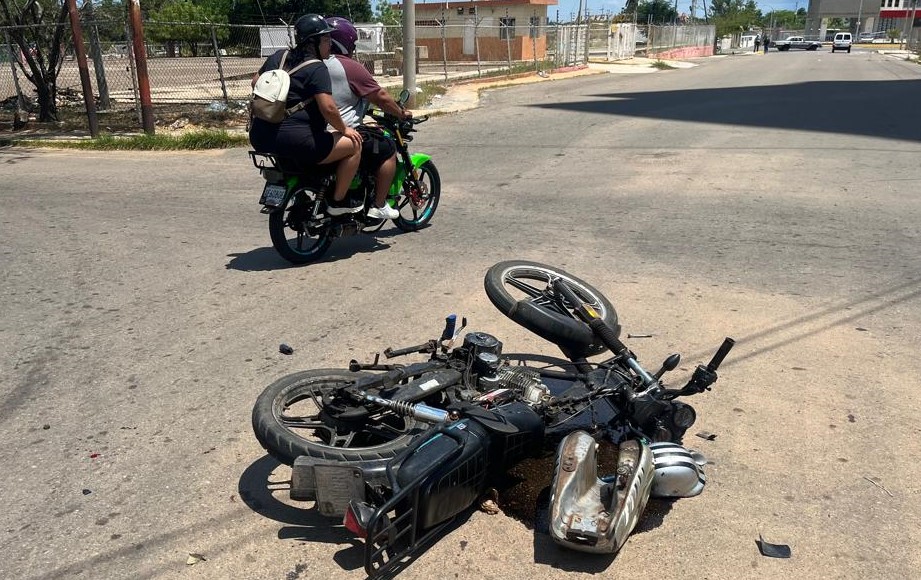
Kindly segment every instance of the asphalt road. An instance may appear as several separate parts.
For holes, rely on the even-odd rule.
[[[685,356],[671,383],[678,384],[729,335],[739,341],[712,392],[695,398],[699,429],[718,435],[712,442],[690,436],[687,442],[708,456],[708,488],[698,497],[654,506],[614,560],[563,551],[513,517],[476,512],[411,565],[403,578],[650,578],[908,578],[921,576],[921,485],[919,417],[921,298],[921,118],[911,106],[921,87],[921,67],[873,54],[783,53],[706,59],[696,68],[637,75],[601,75],[486,92],[481,109],[435,118],[420,128],[414,149],[432,153],[444,180],[442,201],[432,227],[411,235],[387,228],[378,235],[339,240],[321,263],[292,269],[273,253],[257,200],[262,184],[244,149],[197,153],[101,153],[0,149],[0,428],[3,501],[0,577],[32,580],[67,578],[363,578],[360,548],[342,528],[285,499],[286,470],[267,458],[250,431],[250,408],[263,387],[288,372],[338,366],[389,346],[415,345],[439,334],[444,315],[454,311],[503,340],[506,352],[557,352],[497,313],[481,290],[483,273],[500,259],[531,259],[559,266],[601,287],[618,308],[625,333],[653,335],[628,342],[650,368],[676,350]],[[765,559],[754,544],[758,537],[793,548],[790,560]],[[281,341],[295,348],[291,357],[277,353]],[[206,559],[187,565],[190,552]]]

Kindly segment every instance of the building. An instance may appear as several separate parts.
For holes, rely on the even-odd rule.
[[[921,4],[921,0],[811,0],[808,7],[805,33],[807,37],[825,39],[828,19],[835,18],[842,18],[849,21],[848,29],[856,35],[862,32],[883,32],[891,30],[905,31],[912,30],[910,37],[916,42],[921,32],[921,10],[917,10],[912,1]],[[906,29],[911,19],[913,27]]]
[[[455,61],[519,61],[545,58],[547,53],[546,25],[549,7],[557,5],[557,0],[467,0],[430,3],[415,3],[416,33],[416,44],[423,59]],[[393,8],[402,9],[402,4],[395,4]]]

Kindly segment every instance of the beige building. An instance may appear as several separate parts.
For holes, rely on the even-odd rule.
[[[471,0],[457,2],[415,3],[416,33],[416,46],[421,48],[422,59],[442,60],[445,55],[448,61],[472,61],[476,60],[491,61],[544,59],[547,53],[547,40],[546,31],[548,7],[557,5],[557,0]],[[393,8],[402,9],[402,4],[395,4]]]

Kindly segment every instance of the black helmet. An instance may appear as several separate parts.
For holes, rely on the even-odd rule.
[[[317,14],[307,14],[301,17],[294,23],[295,33],[295,42],[297,46],[300,46],[308,40],[322,35],[331,33],[333,30],[326,22],[323,17]]]

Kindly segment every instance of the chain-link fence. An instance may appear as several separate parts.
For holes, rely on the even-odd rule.
[[[169,124],[181,116],[240,121],[245,118],[252,77],[270,53],[291,41],[286,29],[272,35],[271,27],[146,21],[144,25],[147,73],[155,118],[159,124]],[[462,24],[421,23],[416,27],[417,83],[433,82],[449,84],[471,78],[541,71],[585,63],[594,45],[588,25],[548,25],[545,19],[535,17],[516,27],[513,20],[492,25],[473,18]],[[130,29],[124,22],[83,20],[82,25],[90,77],[101,129],[140,127],[140,90]],[[36,90],[25,72],[29,70],[17,45],[9,40],[8,30],[0,26],[0,126],[11,124],[19,107],[36,115]],[[370,48],[360,40],[358,58],[383,86],[401,86],[403,64],[402,27],[376,25],[380,37]],[[69,30],[65,36],[66,53],[57,76],[57,112],[67,126],[85,126],[85,112],[79,71]],[[599,46],[606,50],[609,31]]]
[[[648,25],[637,27],[637,53],[650,58],[678,58],[690,56],[711,56],[716,43],[715,25],[689,25],[667,26]]]

